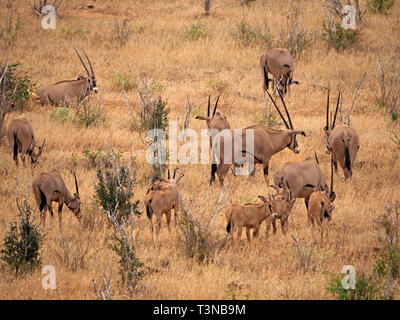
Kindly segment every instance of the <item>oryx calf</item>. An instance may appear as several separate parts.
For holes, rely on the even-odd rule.
[[[299,84],[299,82],[293,80],[294,64],[290,53],[287,49],[283,48],[268,48],[265,53],[261,55],[260,60],[260,64],[262,72],[263,80],[263,87],[266,92],[269,88],[269,81],[273,81],[273,90],[277,85],[279,91],[286,94],[288,87],[292,84]],[[272,74],[273,78],[272,80],[268,78],[268,73]]]
[[[277,193],[273,195],[269,195],[272,213],[272,216],[266,220],[266,237],[268,237],[271,224],[273,227],[273,234],[275,235],[277,231],[276,220],[280,220],[281,228],[283,234],[286,235],[288,228],[288,219],[291,213],[291,211],[294,205],[295,199],[291,195],[291,191],[287,188],[279,188],[273,185],[272,186],[275,190],[276,188]]]
[[[175,169],[171,180],[169,169],[168,171],[168,180],[161,178],[162,177],[156,178],[154,176],[152,183],[148,189],[145,197],[144,204],[146,209],[146,213],[150,223],[150,231],[152,235],[152,241],[154,230],[152,218],[154,213],[156,217],[156,237],[158,238],[161,227],[162,216],[165,214],[167,222],[168,231],[170,231],[171,212],[174,208],[175,226],[177,222],[177,216],[179,212],[179,192],[177,188],[177,183],[184,177],[183,173],[179,178],[175,178],[177,168]]]
[[[314,188],[312,189],[314,190],[309,199],[309,205],[307,215],[312,227],[314,227],[314,220],[320,228],[321,234],[320,233],[321,241],[321,246],[323,241],[324,225],[331,220],[334,207],[333,203],[336,198],[336,194],[333,190],[333,160],[331,160],[331,184],[329,192],[323,191],[319,191]]]
[[[52,202],[58,202],[58,208],[59,226],[62,227],[62,210],[64,203],[75,214],[78,219],[81,219],[81,213],[80,208],[81,202],[79,193],[78,183],[75,172],[74,175],[76,191],[72,196],[67,188],[63,179],[58,170],[54,169],[52,171],[40,173],[33,181],[33,190],[38,207],[41,214],[41,223],[45,224],[47,210],[48,208],[53,217]]]
[[[329,125],[329,90],[328,93],[326,119],[326,125],[324,129],[326,146],[326,153],[328,154],[332,153],[335,170],[337,170],[337,162],[339,162],[344,174],[345,179],[352,177],[352,168],[355,163],[357,154],[360,147],[358,135],[354,128],[347,124],[339,124],[335,126],[340,97],[340,91],[338,98],[333,122]]]
[[[262,203],[255,204],[251,203],[247,203],[243,205],[233,204],[229,206],[226,212],[226,218],[227,222],[226,231],[232,234],[231,237],[232,243],[234,243],[234,234],[237,229],[237,239],[240,239],[242,232],[242,228],[245,227],[246,231],[247,241],[251,243],[250,233],[250,229],[253,229],[253,238],[257,238],[261,224],[264,220],[271,216],[272,212],[271,204],[263,197],[259,196],[262,201]]]
[[[13,154],[13,159],[18,167],[18,152],[25,167],[25,160],[27,155],[30,159],[31,167],[33,170],[37,165],[44,148],[46,140],[46,137],[40,147],[39,145],[37,152],[35,151],[36,143],[33,128],[30,122],[25,118],[12,120],[9,124],[6,132],[8,143],[12,150]]]
[[[85,70],[87,77],[80,76],[75,80],[66,80],[58,82],[47,87],[37,89],[37,94],[42,105],[50,105],[54,106],[61,105],[68,105],[72,103],[80,103],[91,91],[98,94],[98,89],[94,72],[92,65],[85,51],[83,50],[84,55],[85,55],[90,67],[91,72],[90,74],[80,55],[75,48],[75,51],[79,58]]]

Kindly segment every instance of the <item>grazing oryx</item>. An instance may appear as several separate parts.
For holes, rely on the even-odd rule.
[[[237,231],[237,238],[240,239],[242,232],[242,228],[246,226],[246,234],[248,242],[251,242],[250,235],[250,229],[253,229],[253,238],[257,238],[259,231],[261,223],[266,219],[271,216],[272,212],[271,204],[263,197],[259,195],[259,199],[262,200],[262,203],[255,204],[251,203],[247,203],[243,205],[235,204],[230,205],[227,210],[226,213],[227,224],[226,229],[228,233],[232,233],[231,239],[234,244],[234,235],[236,229]]]
[[[291,195],[291,191],[287,188],[279,188],[273,185],[270,186],[276,190],[276,194],[272,195],[269,195],[269,198],[271,205],[273,215],[266,220],[266,234],[267,238],[272,223],[273,229],[273,234],[276,234],[277,230],[276,224],[276,220],[279,219],[281,223],[281,229],[283,234],[286,235],[288,227],[288,219],[294,204],[295,200]]]
[[[176,172],[179,169],[175,168],[172,179],[170,177],[170,173],[168,169],[168,180],[160,177],[153,177],[152,183],[146,193],[144,204],[146,209],[146,213],[150,223],[150,229],[153,241],[153,227],[152,216],[155,215],[157,220],[156,225],[156,235],[157,241],[161,227],[161,220],[164,213],[166,216],[168,230],[170,233],[171,210],[174,208],[175,226],[177,222],[177,217],[179,210],[179,192],[177,188],[177,183],[183,178],[184,174],[177,178],[175,178]]]
[[[62,210],[64,203],[75,214],[78,219],[81,219],[81,213],[80,208],[81,202],[79,193],[78,183],[75,172],[74,174],[76,193],[72,196],[65,184],[65,183],[58,170],[54,169],[52,171],[40,173],[33,181],[33,189],[37,205],[38,205],[41,213],[41,223],[45,224],[47,210],[48,208],[53,217],[52,202],[58,202],[58,213],[60,230],[62,225]]]
[[[263,78],[263,87],[266,92],[269,88],[269,81],[273,81],[273,90],[277,85],[279,91],[286,94],[288,87],[292,84],[299,84],[299,81],[293,81],[294,64],[290,53],[287,49],[281,48],[269,48],[260,58],[260,62]],[[273,79],[268,79],[268,73],[272,73]]]
[[[13,153],[13,159],[18,167],[18,153],[20,153],[23,164],[25,167],[25,160],[26,156],[30,156],[31,168],[34,169],[39,162],[39,158],[43,151],[46,140],[46,137],[41,146],[38,147],[38,152],[35,151],[36,143],[34,134],[32,126],[30,122],[25,118],[20,119],[15,119],[10,122],[7,129],[7,133],[6,133],[9,146],[11,146]]]
[[[317,190],[329,191],[328,187],[325,181],[324,174],[319,166],[318,159],[307,158],[305,160],[297,162],[287,162],[282,167],[275,175],[274,180],[275,185],[281,188],[287,188],[290,190],[292,198],[304,198],[306,207],[308,211],[309,200],[314,188]]]
[[[352,167],[354,166],[357,154],[359,150],[359,139],[355,129],[348,124],[339,124],[335,126],[340,97],[340,91],[338,98],[334,117],[332,123],[329,123],[329,90],[328,92],[326,118],[326,125],[324,129],[326,146],[326,153],[328,154],[332,153],[335,170],[337,170],[337,162],[339,162],[344,174],[345,179],[352,177]],[[347,118],[350,118],[350,112]]]
[[[331,183],[329,192],[323,191],[319,191],[315,188],[313,188],[313,192],[310,197],[309,202],[308,213],[308,219],[311,223],[312,227],[314,226],[314,219],[321,230],[321,245],[323,240],[324,222],[328,222],[331,221],[333,211],[334,207],[333,203],[336,197],[336,195],[333,189],[333,155],[331,161]]]
[[[240,130],[238,134],[236,130],[222,130],[216,137],[213,146],[213,160],[218,158],[220,162],[212,164],[210,185],[215,179],[216,172],[222,187],[226,175],[232,165],[239,166],[243,164],[243,154],[255,164],[263,164],[264,179],[268,183],[269,160],[272,156],[286,148],[288,148],[298,155],[299,151],[296,136],[299,134],[306,136],[305,132],[301,130],[294,130],[290,116],[281,93],[279,94],[285,109],[288,118],[287,122],[269,92],[267,92],[283,120],[287,130],[280,130],[272,129],[262,125],[256,125]],[[246,136],[250,136],[254,136],[253,145],[247,144]],[[227,151],[231,147],[232,151],[225,155],[225,144],[228,146]],[[249,167],[251,174],[254,174],[255,166]]]
[[[47,87],[37,89],[37,94],[39,97],[41,105],[50,105],[54,106],[61,105],[68,105],[75,102],[80,103],[92,90],[94,93],[98,93],[98,88],[96,82],[94,71],[91,63],[85,51],[83,50],[84,55],[85,55],[90,67],[91,72],[90,74],[85,64],[75,48],[75,51],[79,58],[86,72],[87,77],[80,76],[75,80],[69,80],[61,81]]]

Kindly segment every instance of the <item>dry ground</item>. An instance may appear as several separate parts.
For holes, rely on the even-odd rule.
[[[77,171],[84,204],[82,208],[84,220],[95,222],[94,228],[88,228],[86,223],[79,223],[70,211],[64,206],[64,236],[77,253],[88,248],[83,267],[73,273],[59,256],[62,250],[57,240],[59,236],[57,219],[44,232],[45,238],[41,254],[43,265],[52,264],[56,269],[57,289],[45,291],[41,286],[41,270],[24,279],[14,277],[7,269],[0,270],[0,299],[96,299],[91,279],[99,281],[104,271],[113,281],[114,299],[126,298],[118,273],[118,258],[108,247],[106,236],[110,233],[100,210],[90,204],[94,192],[95,170],[85,170],[82,149],[97,150],[111,137],[114,147],[128,157],[132,149],[137,155],[138,183],[134,198],[142,200],[151,175],[151,166],[146,163],[143,152],[136,152],[146,145],[145,137],[131,130],[132,120],[124,103],[123,96],[114,79],[117,72],[130,73],[135,79],[138,74],[157,80],[165,86],[162,96],[167,99],[171,120],[182,113],[188,96],[198,113],[206,114],[206,100],[209,93],[216,98],[218,88],[222,93],[219,110],[228,117],[232,127],[239,128],[254,124],[263,110],[259,57],[265,49],[263,45],[239,46],[231,33],[241,20],[261,28],[267,20],[273,34],[277,34],[286,26],[286,14],[298,1],[257,0],[248,7],[240,5],[240,0],[217,1],[211,15],[206,18],[198,1],[171,0],[125,1],[95,1],[95,9],[79,9],[87,1],[73,0],[64,2],[60,9],[56,30],[43,31],[39,18],[33,15],[26,1],[18,0],[12,6],[21,22],[16,44],[4,53],[30,71],[33,80],[41,86],[76,77],[84,71],[73,51],[74,47],[83,47],[91,58],[105,103],[105,122],[96,127],[85,129],[70,121],[62,123],[51,117],[52,108],[31,104],[24,112],[9,114],[8,120],[23,116],[31,121],[39,141],[47,137],[46,151],[35,173],[55,168],[62,172],[68,187],[73,188],[72,154],[79,155]],[[280,233],[267,239],[262,225],[260,238],[250,246],[243,240],[237,247],[221,250],[209,265],[199,265],[187,258],[177,247],[176,234],[169,235],[163,226],[159,247],[152,243],[145,214],[135,222],[138,231],[137,252],[147,271],[139,286],[143,299],[225,299],[230,297],[257,299],[332,299],[325,289],[331,274],[340,273],[344,265],[354,265],[357,273],[371,273],[374,261],[374,248],[377,244],[373,220],[384,209],[384,205],[400,198],[398,152],[387,134],[400,129],[374,105],[378,92],[378,56],[390,57],[400,37],[399,19],[400,7],[397,3],[388,16],[365,14],[360,41],[353,49],[342,52],[330,51],[320,37],[325,12],[318,1],[305,1],[301,3],[301,17],[307,29],[316,33],[314,41],[296,61],[295,76],[302,84],[293,88],[287,100],[295,127],[306,131],[307,137],[298,137],[301,153],[297,155],[286,149],[272,158],[270,177],[287,161],[301,160],[317,152],[328,180],[329,156],[324,153],[323,127],[324,123],[325,92],[313,87],[312,83],[331,86],[334,97],[338,89],[343,91],[345,112],[349,109],[357,82],[366,71],[367,76],[352,114],[352,125],[358,130],[361,145],[352,181],[343,182],[341,170],[335,175],[337,200],[328,239],[323,246],[314,243],[307,221],[303,201],[297,200],[290,219],[289,235],[285,237]],[[30,170],[15,167],[4,140],[0,148],[0,162],[9,169],[0,175],[0,239],[4,239],[8,230],[8,222],[16,220],[15,193],[15,175],[20,181],[33,180]],[[195,197],[197,208],[209,199],[209,165],[182,166],[185,175],[180,186],[184,199]],[[266,195],[271,191],[263,180],[262,171],[258,166],[255,181],[229,174],[226,185],[229,202],[254,201],[259,194]],[[125,47],[120,47],[112,35],[114,18],[131,18],[135,31]],[[305,274],[301,270],[296,248],[290,234],[296,236],[309,246],[315,245],[313,253],[314,268]],[[185,29],[198,22],[207,26],[208,34],[205,39],[190,41],[185,38]],[[225,217],[223,211],[216,221],[214,232],[221,240],[225,235]],[[192,118],[189,126],[199,132],[206,124]],[[7,12],[3,0],[0,8],[1,24]],[[135,90],[128,93],[131,103],[137,107]],[[238,93],[259,98],[259,102],[239,96]],[[211,194],[216,198],[220,189],[215,185]],[[90,31],[72,33],[78,29]],[[31,193],[29,198],[33,205],[34,199]]]

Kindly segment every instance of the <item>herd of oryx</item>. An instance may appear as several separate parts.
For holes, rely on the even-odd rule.
[[[288,226],[288,219],[296,198],[304,198],[309,220],[313,227],[315,222],[320,228],[322,243],[324,227],[332,218],[333,205],[336,195],[333,189],[333,169],[337,170],[337,162],[343,170],[345,180],[352,177],[352,172],[359,146],[358,134],[350,124],[336,122],[340,97],[339,93],[334,116],[329,117],[329,89],[328,91],[326,113],[326,124],[324,130],[326,145],[326,152],[331,155],[330,187],[326,182],[323,171],[321,170],[317,156],[298,162],[286,162],[274,177],[274,188],[277,192],[267,198],[259,195],[260,203],[231,204],[226,211],[227,224],[226,229],[233,241],[235,230],[239,239],[245,226],[248,241],[250,241],[250,230],[253,229],[253,238],[258,236],[261,223],[265,220],[267,236],[272,224],[274,235],[277,231],[276,222],[280,220],[282,233],[286,234]],[[296,136],[300,134],[306,136],[304,130],[295,130],[284,97],[292,84],[299,84],[293,79],[294,67],[292,58],[288,50],[280,48],[270,48],[260,58],[264,89],[282,119],[286,129],[279,130],[260,125],[254,125],[241,130],[242,134],[240,156],[232,152],[230,160],[224,159],[224,143],[233,143],[224,139],[219,143],[218,135],[228,130],[232,131],[227,117],[217,112],[218,96],[212,114],[209,96],[207,117],[197,115],[196,119],[205,120],[210,134],[210,146],[213,153],[219,151],[219,162],[211,164],[211,174],[210,185],[214,182],[216,173],[221,187],[229,170],[242,165],[238,159],[243,154],[251,155],[254,164],[262,164],[265,181],[268,183],[269,162],[273,155],[287,148],[297,154],[299,151]],[[156,217],[156,235],[158,239],[163,214],[166,216],[168,230],[170,230],[171,214],[173,208],[176,220],[180,205],[180,195],[176,184],[185,176],[181,173],[177,178],[177,168],[171,173],[168,169],[168,177],[164,178],[159,176],[153,178],[145,196],[144,202],[152,237],[154,232],[152,217]],[[41,214],[41,222],[44,226],[47,209],[53,216],[52,203],[57,201],[60,227],[62,210],[64,203],[79,218],[81,218],[79,187],[74,173],[76,191],[72,196],[58,170],[48,172],[43,172],[36,176],[33,182],[34,195]],[[80,102],[91,92],[98,93],[93,66],[85,51],[82,49],[90,68],[90,72],[76,48],[75,50],[87,74],[74,80],[65,80],[37,90],[37,95],[42,105],[57,106]],[[13,159],[18,167],[18,152],[24,165],[26,157],[30,160],[32,168],[36,166],[44,149],[46,140],[36,149],[36,142],[33,128],[27,119],[14,119],[8,124],[7,139],[13,153]],[[269,90],[271,80],[274,93],[278,93],[287,118],[282,113]],[[254,137],[254,143],[250,152],[245,138],[246,130],[252,130]],[[254,176],[255,166],[249,172]],[[235,135],[228,136],[235,140]]]

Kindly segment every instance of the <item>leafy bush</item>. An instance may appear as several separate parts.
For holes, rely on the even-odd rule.
[[[115,219],[118,223],[122,223],[129,215],[132,211],[136,214],[140,215],[141,214],[137,209],[139,201],[133,202],[131,200],[133,193],[133,187],[136,182],[131,170],[132,162],[130,166],[120,166],[120,160],[116,155],[113,159],[112,167],[109,169],[99,169],[97,172],[97,181],[95,184],[95,202],[102,207],[110,221],[111,218]]]
[[[129,74],[118,72],[114,75],[114,82],[116,87],[120,89],[121,87],[123,91],[128,91],[134,88],[135,86],[135,84],[131,75],[131,74],[127,73]]]
[[[185,37],[190,41],[195,41],[200,39],[204,39],[207,37],[208,33],[206,26],[200,23],[196,23],[198,24],[193,24],[189,27],[186,27],[185,33]]]
[[[327,292],[333,294],[339,300],[375,300],[377,291],[371,279],[368,279],[363,275],[356,280],[355,289],[344,289],[341,280],[340,276],[332,277],[330,282],[326,288]]]
[[[80,126],[87,128],[89,127],[98,125],[102,121],[104,121],[103,108],[104,106],[103,101],[100,97],[100,100],[90,100],[90,99],[83,101],[81,105],[79,105],[75,117]]]
[[[60,107],[58,108],[54,108],[51,113],[51,118],[61,122],[64,122],[68,120],[72,120],[72,119],[69,113],[70,113],[70,109],[66,107]]]
[[[3,247],[0,252],[2,254],[1,259],[7,263],[14,271],[16,275],[26,272],[30,272],[35,268],[41,264],[40,254],[39,253],[42,242],[42,236],[37,229],[38,225],[34,224],[35,217],[33,215],[33,211],[27,202],[28,188],[28,181],[26,181],[26,188],[24,201],[22,207],[19,205],[19,192],[18,179],[17,181],[17,205],[19,212],[19,221],[13,223],[9,223],[10,228],[8,234],[4,240]]]
[[[395,1],[396,0],[368,0],[367,5],[369,10],[373,13],[379,13],[387,15],[390,8],[394,5]]]
[[[89,28],[71,27],[73,28],[61,28],[61,32],[66,38],[70,40],[73,39],[77,39],[75,38],[86,40],[91,32]]]
[[[32,82],[31,78],[27,71],[20,70],[20,63],[16,63],[8,66],[7,73],[3,81],[2,85],[4,85],[6,89],[6,94],[8,98],[12,100],[12,106],[13,108],[22,110],[29,99],[31,93],[34,89],[36,84]],[[3,68],[0,72],[2,73]]]
[[[237,41],[240,46],[248,47],[249,46],[257,46],[270,47],[273,41],[273,37],[266,23],[263,31],[259,28],[253,27],[244,21],[241,21],[232,31],[233,38]]]
[[[322,39],[327,42],[329,46],[334,48],[337,50],[344,50],[350,47],[357,42],[358,38],[357,34],[352,30],[347,30],[342,27],[339,23],[336,23],[334,28],[330,27],[324,23],[323,26],[323,30]]]

